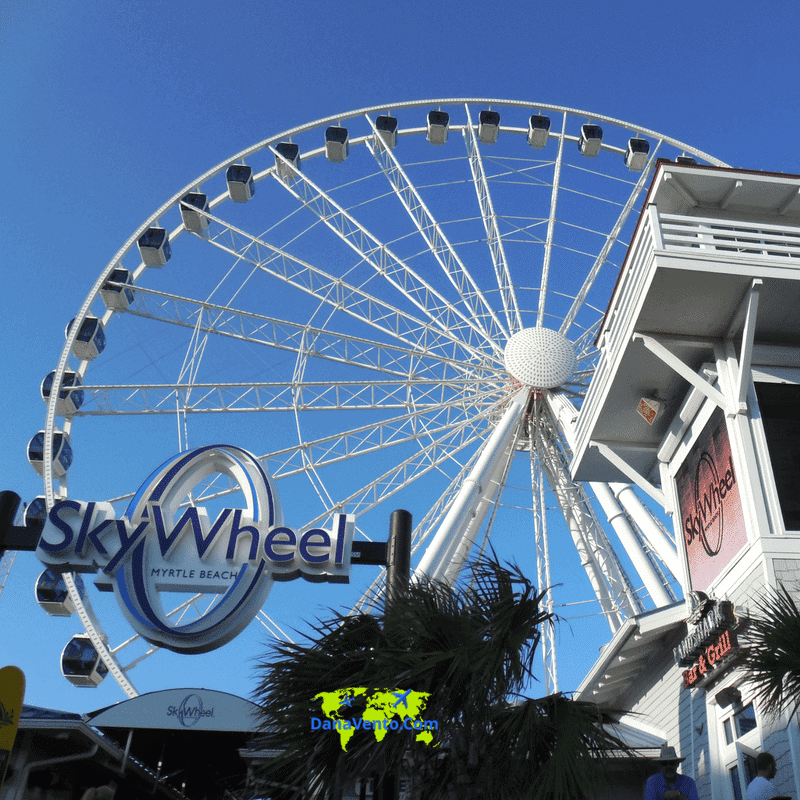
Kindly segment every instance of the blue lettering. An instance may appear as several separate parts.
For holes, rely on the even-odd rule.
[[[391,720],[390,724],[389,722],[389,727],[393,730],[398,730],[400,726],[397,720]]]
[[[152,515],[155,526],[160,549],[162,557],[166,558],[173,548],[176,543],[179,531],[175,528],[168,536],[166,533],[160,506],[156,504],[152,504]]]
[[[116,525],[121,544],[120,548],[108,564],[103,570],[106,574],[113,574],[121,561],[128,553],[147,527],[149,523],[148,519],[142,522],[128,535],[126,522],[123,518],[122,520],[116,520]]]
[[[337,538],[334,561],[334,564],[341,565],[343,562],[343,556],[345,541],[346,519],[346,515],[342,514],[336,515],[337,527]]]
[[[87,542],[90,542],[98,553],[102,555],[107,555],[107,551],[98,537],[100,533],[111,524],[112,520],[105,520],[95,527],[91,529],[91,524],[95,509],[96,503],[89,502],[85,511],[81,527],[75,549],[75,553],[80,556],[84,556],[86,550]]]
[[[289,527],[275,527],[265,536],[264,549],[267,556],[270,560],[277,562],[285,562],[290,561],[295,557],[293,552],[283,554],[275,553],[274,546],[287,546],[294,547],[296,544],[296,535]],[[279,540],[278,537],[287,537],[283,540]]]
[[[300,539],[299,547],[300,555],[306,562],[311,564],[324,562],[329,558],[331,541],[329,534],[325,530],[318,528],[307,530]],[[311,548],[326,548],[325,553],[320,555],[312,555],[308,550]],[[321,541],[311,541],[315,537]]]
[[[311,720],[311,730],[317,730],[321,728],[322,723],[321,719],[316,717],[312,717]]]
[[[48,519],[51,524],[62,532],[63,538],[61,542],[53,544],[46,542],[42,537],[37,545],[43,550],[50,553],[61,552],[70,546],[74,537],[72,529],[68,523],[60,518],[59,513],[62,508],[76,511],[80,511],[80,505],[77,501],[69,500],[63,500],[54,504],[48,515]]]
[[[252,526],[244,526],[240,527],[240,521],[242,513],[241,508],[234,511],[233,521],[226,554],[226,559],[230,561],[234,559],[237,541],[237,537],[241,534],[249,534],[251,538],[249,560],[254,561],[257,557],[257,551],[259,540],[259,532],[257,528]],[[226,513],[231,510],[226,509]]]

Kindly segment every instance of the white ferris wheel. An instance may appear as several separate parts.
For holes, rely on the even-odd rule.
[[[67,496],[111,500],[123,511],[148,470],[179,450],[222,441],[253,451],[291,502],[296,523],[323,525],[338,511],[357,515],[357,538],[383,539],[390,511],[405,507],[413,513],[412,568],[452,582],[468,559],[491,544],[501,558],[530,558],[541,587],[562,585],[562,597],[587,589],[601,624],[613,632],[631,615],[675,601],[677,555],[673,536],[629,485],[577,484],[568,473],[575,422],[597,361],[596,337],[658,159],[690,158],[715,165],[723,163],[684,143],[626,122],[566,107],[506,100],[470,98],[425,100],[356,110],[302,125],[259,142],[199,176],[144,220],[101,272],[67,330],[65,347],[42,388],[47,407],[44,429],[30,441],[29,457],[43,476],[44,494],[27,510],[33,516]],[[135,636],[114,641],[116,629],[95,607],[93,586],[70,575],[40,580],[39,599],[51,613],[77,613],[84,630],[65,650],[66,675],[89,686],[109,673],[130,697],[138,694],[130,671],[157,650]],[[229,503],[232,490],[218,475],[186,502]],[[547,691],[558,689],[554,635],[545,629],[542,638]],[[353,573],[364,608],[382,591],[381,574]],[[174,618],[201,614],[214,597],[173,597]],[[270,612],[271,597],[259,617],[272,630],[282,622]]]

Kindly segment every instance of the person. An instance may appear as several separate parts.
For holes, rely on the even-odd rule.
[[[756,765],[757,775],[748,786],[746,794],[747,800],[770,800],[778,796],[778,792],[771,781],[775,777],[777,770],[776,760],[772,754],[768,752],[760,752],[755,759]]]
[[[674,748],[665,744],[662,748],[658,759],[661,771],[647,779],[644,792],[644,800],[699,800],[696,784],[692,778],[678,773],[678,766],[686,758],[679,758]]]

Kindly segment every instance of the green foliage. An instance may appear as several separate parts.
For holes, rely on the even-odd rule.
[[[573,701],[560,694],[536,700],[519,696],[532,678],[541,625],[554,623],[542,602],[544,597],[515,566],[504,566],[489,557],[476,562],[468,579],[455,587],[429,582],[412,583],[406,595],[383,607],[378,615],[339,616],[318,623],[315,633],[299,644],[276,643],[258,668],[260,679],[253,698],[263,709],[260,747],[282,752],[262,769],[261,777],[270,785],[287,789],[286,795],[325,798],[347,779],[403,771],[412,782],[411,795],[429,800],[480,797],[514,800],[521,798],[577,798],[597,788],[604,754],[611,748],[621,749],[621,744],[601,727],[609,718],[593,704]],[[390,733],[378,744],[370,731],[356,731],[343,753],[335,732],[310,733],[310,717],[320,715],[319,703],[311,700],[316,693],[358,686],[411,689],[431,693],[423,718],[439,722],[438,747],[415,743],[413,732]]]
[[[764,710],[776,715],[785,710],[793,714],[800,708],[800,608],[786,587],[780,586],[778,590],[759,598],[755,602],[757,611],[741,638],[743,643],[743,658],[748,676],[757,689],[757,696]]]

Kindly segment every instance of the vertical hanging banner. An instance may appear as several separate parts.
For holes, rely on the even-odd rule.
[[[747,542],[747,538],[736,471],[734,467],[730,442],[723,413],[718,408],[711,417],[691,449],[676,476],[676,486],[685,544],[687,553],[692,591],[707,591],[709,587]]]
[[[18,727],[24,696],[25,680],[23,672],[15,666],[8,666],[0,669],[0,789],[2,787]]]

